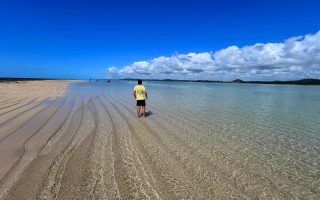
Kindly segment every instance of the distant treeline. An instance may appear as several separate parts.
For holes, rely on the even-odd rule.
[[[144,81],[157,81],[176,82],[196,82],[215,83],[234,83],[253,84],[273,84],[292,85],[320,85],[320,79],[303,79],[299,80],[281,81],[244,81],[240,79],[232,80],[234,81],[229,81],[209,80],[185,80],[167,79],[141,79]],[[123,80],[135,81],[138,79],[131,78],[128,78],[124,79],[120,79]]]
[[[238,79],[235,80],[231,82],[236,83],[243,83],[260,84],[277,84],[294,85],[320,85],[320,79],[303,79],[299,80],[281,81],[245,81]]]
[[[42,78],[0,78],[0,82],[15,82],[28,81],[47,80],[65,80],[63,79],[58,79]]]
[[[231,81],[208,80],[188,80],[168,79],[141,79],[144,81],[155,81],[176,82],[194,82],[215,83],[233,83],[254,84],[272,84],[293,85],[320,85],[320,79],[303,79],[299,80],[281,81],[246,81],[239,79],[238,79]],[[17,82],[26,81],[45,80],[66,80],[64,79],[60,79],[40,78],[0,78],[0,82]],[[132,78],[127,78],[123,79],[119,79],[122,80],[135,81],[138,79]],[[108,79],[100,79],[103,80],[110,80]],[[67,79],[70,80],[72,79]]]

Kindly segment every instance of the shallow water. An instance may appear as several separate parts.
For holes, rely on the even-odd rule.
[[[148,92],[147,109],[148,117],[137,118],[134,98],[132,93],[135,82],[125,81],[113,81],[109,83],[100,81],[89,83],[85,82],[71,84],[66,95],[48,100],[34,101],[38,92],[25,99],[17,98],[13,95],[5,97],[0,109],[0,147],[3,151],[0,157],[0,198],[9,199],[320,199],[320,87],[306,86],[255,85],[243,84],[148,82],[144,83]],[[39,85],[40,90],[46,90]]]
[[[243,194],[238,197],[261,198],[297,198],[316,199],[320,197],[320,87],[315,86],[267,85],[195,83],[152,82],[144,83],[148,92],[147,110],[152,113],[147,120],[157,123],[162,123],[168,134],[173,136],[163,135],[163,140],[177,160],[186,166],[187,171],[190,167],[191,173],[202,173],[207,176],[208,182],[201,179],[199,174],[194,175],[196,180],[194,186],[200,182],[199,187],[214,187],[218,183],[223,196]],[[134,112],[134,103],[131,90],[135,83],[123,81],[105,85],[106,94],[112,93],[114,100],[121,99]],[[216,179],[217,183],[210,182],[211,178]],[[159,134],[156,128],[154,133]]]

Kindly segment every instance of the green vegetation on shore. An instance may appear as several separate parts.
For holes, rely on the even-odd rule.
[[[177,82],[198,82],[217,83],[234,83],[253,84],[273,84],[292,85],[320,85],[320,79],[303,79],[299,80],[281,81],[244,81],[240,79],[238,79],[231,81],[227,81],[209,80],[185,80],[167,79],[141,79],[144,81],[158,81]],[[138,80],[136,79],[131,78],[128,78],[124,79],[120,79],[123,80]]]
[[[231,83],[252,84],[268,84],[289,85],[320,85],[320,79],[302,79],[298,80],[280,81],[245,81],[240,79],[236,79],[232,81],[228,81],[210,80],[189,80],[169,79],[141,79],[144,81],[155,81],[176,82],[194,82],[215,83]],[[0,78],[0,82],[15,82],[30,81],[51,80],[67,80],[65,79],[60,79],[40,78]],[[138,79],[132,78],[127,78],[123,79],[119,79],[122,80],[135,81]],[[70,80],[72,79],[67,79]]]
[[[15,82],[19,83],[17,82],[30,81],[34,81],[49,80],[67,80],[65,79],[60,79],[44,78],[11,78],[3,77],[5,78],[0,78],[0,82]]]

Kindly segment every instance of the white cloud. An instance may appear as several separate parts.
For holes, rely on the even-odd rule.
[[[228,47],[215,52],[210,52],[196,53],[192,52],[187,54],[176,54],[168,57],[162,56],[150,60],[135,62],[122,68],[112,67],[108,68],[108,72],[113,75],[119,77],[165,78],[194,79],[215,79],[228,80],[238,78],[242,78],[247,80],[268,79],[287,79],[310,78],[319,78],[320,70],[320,30],[318,33],[290,38],[281,43],[258,43],[254,45],[241,47],[233,46]]]

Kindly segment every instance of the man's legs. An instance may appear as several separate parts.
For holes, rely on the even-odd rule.
[[[137,116],[140,117],[140,106],[137,106]]]
[[[142,116],[146,117],[145,112],[145,106],[142,106]]]

